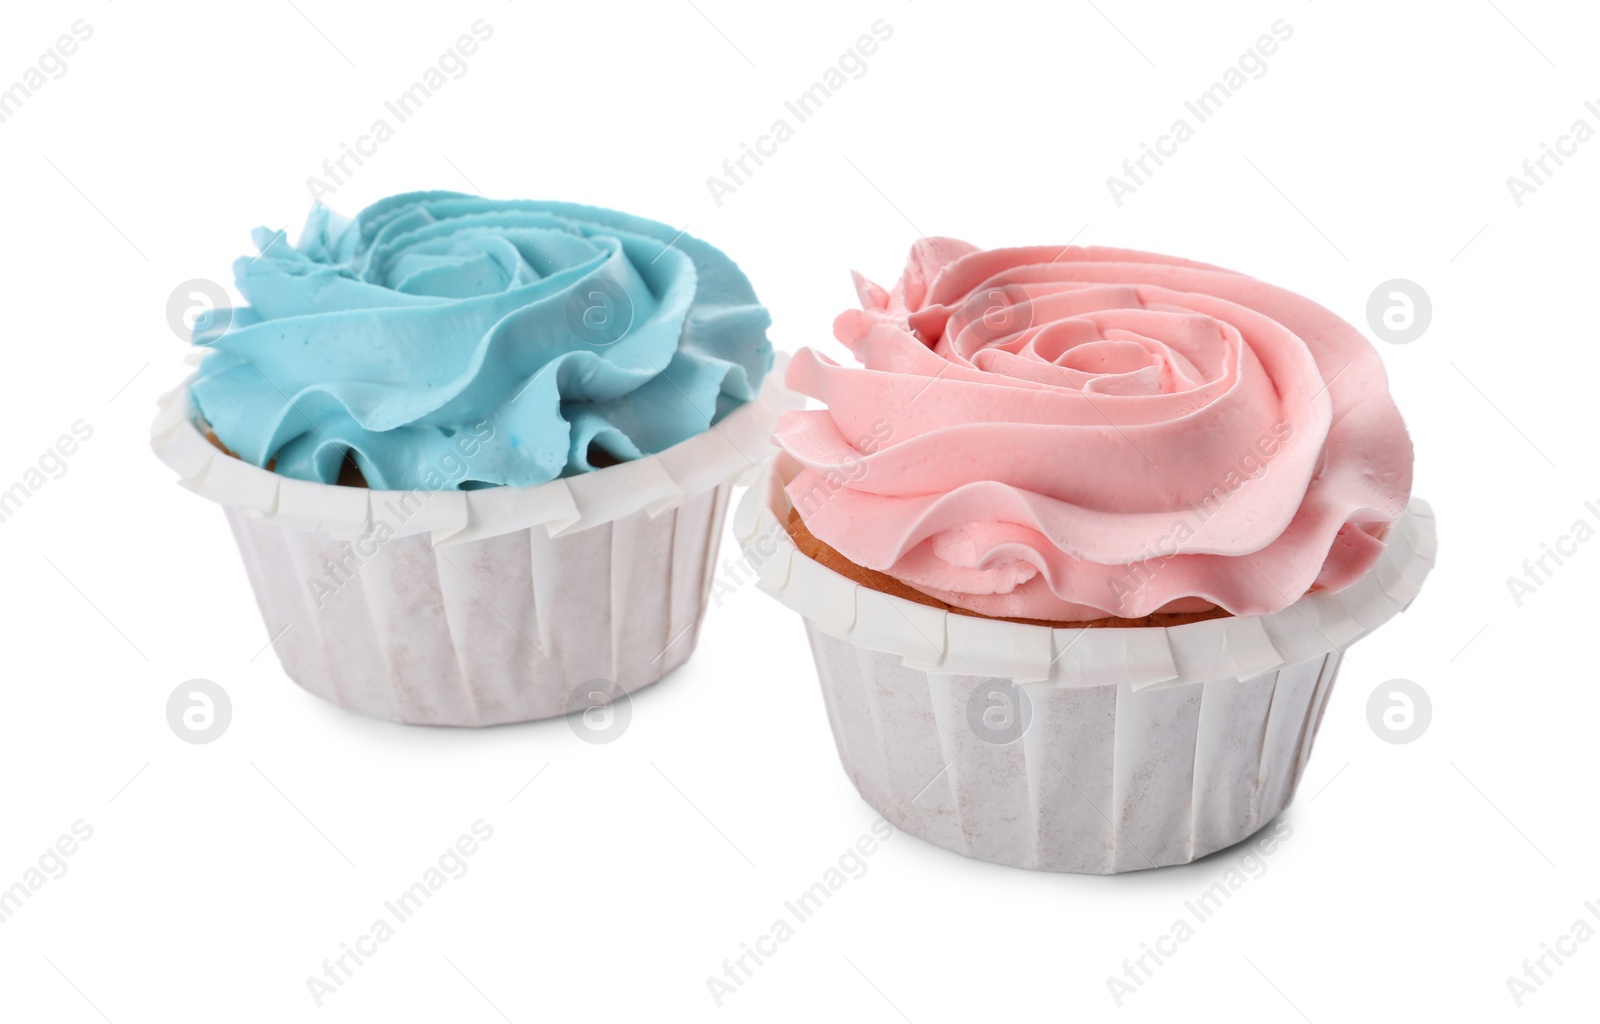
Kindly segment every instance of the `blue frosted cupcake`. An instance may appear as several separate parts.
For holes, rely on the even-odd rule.
[[[768,436],[784,402],[766,333],[770,319],[741,270],[718,249],[663,224],[603,209],[548,202],[501,202],[448,193],[419,193],[383,199],[349,221],[318,206],[296,245],[258,228],[258,254],[235,263],[236,282],[248,305],[215,311],[196,326],[200,371],[164,399],[152,444],[188,487],[225,506],[284,670],[305,688],[345,707],[404,722],[479,725],[546,717],[598,706],[659,679],[693,651],[732,483],[769,454]]]

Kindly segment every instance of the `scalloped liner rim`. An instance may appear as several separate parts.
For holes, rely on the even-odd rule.
[[[430,532],[434,545],[459,544],[544,525],[552,538],[614,522],[643,509],[653,518],[725,483],[741,481],[758,472],[773,453],[771,438],[780,413],[801,407],[804,399],[782,386],[788,355],[779,351],[758,395],[709,429],[658,454],[531,487],[498,487],[467,491],[393,491],[337,486],[288,478],[224,454],[211,444],[194,423],[188,396],[194,373],[158,399],[158,413],[151,427],[151,446],[158,458],[178,473],[180,485],[218,504],[239,509],[245,516],[287,528],[349,539],[366,535],[387,521],[394,537]],[[397,500],[408,514],[396,516]],[[417,494],[424,495],[419,507],[412,509]]]
[[[1366,576],[1340,592],[1311,594],[1270,615],[1220,618],[1167,627],[1054,628],[956,614],[886,595],[836,573],[799,552],[777,514],[787,512],[788,497],[776,482],[794,468],[776,461],[745,494],[735,514],[734,529],[746,559],[756,569],[758,586],[826,633],[865,649],[899,656],[907,667],[932,672],[1012,679],[1015,683],[1078,687],[1128,683],[1135,689],[1199,684],[1220,679],[1246,679],[1345,649],[1411,605],[1436,560],[1436,520],[1428,503],[1415,497],[1392,529],[1383,554]]]

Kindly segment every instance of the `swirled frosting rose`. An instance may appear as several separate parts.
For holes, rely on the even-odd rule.
[[[1233,271],[1155,254],[1104,248],[1051,247],[986,250],[939,237],[919,242],[892,292],[856,276],[863,310],[841,314],[834,332],[863,365],[847,368],[805,349],[790,363],[788,385],[827,404],[825,409],[786,414],[779,424],[778,443],[803,466],[787,490],[808,530],[847,559],[955,607],[996,617],[1067,621],[1221,609],[1241,616],[1276,612],[1313,589],[1339,590],[1366,574],[1380,554],[1386,529],[1408,505],[1413,451],[1377,353],[1356,329],[1312,301]]]
[[[334,483],[348,457],[371,488],[418,489],[536,484],[595,468],[593,460],[624,461],[665,449],[705,430],[755,394],[774,357],[764,332],[771,320],[738,267],[717,249],[666,225],[605,209],[550,202],[500,202],[450,193],[417,193],[381,200],[349,221],[318,206],[296,246],[261,228],[254,235],[261,254],[235,263],[236,284],[249,303],[194,338],[207,352],[190,394],[197,412],[228,450],[252,463],[298,479]]]

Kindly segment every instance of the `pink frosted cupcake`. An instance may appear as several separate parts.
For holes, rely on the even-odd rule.
[[[891,292],[857,277],[863,309],[839,316],[834,331],[863,365],[845,368],[805,349],[790,364],[787,383],[827,408],[783,415],[776,435],[785,455],[741,509],[740,535],[768,590],[805,617],[841,759],[864,798],[902,829],[966,855],[1018,866],[1107,873],[1189,861],[1248,837],[1287,807],[1305,764],[1343,649],[1410,603],[1434,559],[1431,512],[1411,495],[1412,448],[1377,354],[1357,330],[1314,302],[1235,272],[1171,257],[1115,249],[1045,247],[985,251],[949,238],[916,244],[905,273]]]

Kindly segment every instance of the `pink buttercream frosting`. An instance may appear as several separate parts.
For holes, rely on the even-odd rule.
[[[863,365],[847,368],[805,348],[789,364],[788,384],[827,407],[784,415],[776,440],[802,466],[787,491],[810,531],[845,557],[954,606],[989,616],[1064,621],[1223,609],[1240,616],[1277,612],[1312,589],[1340,590],[1367,573],[1383,548],[1382,536],[1410,500],[1413,449],[1376,352],[1355,328],[1308,299],[1233,271],[1156,254],[1096,247],[980,249],[949,238],[920,240],[892,292],[856,276],[862,308],[839,315],[834,332]]]

